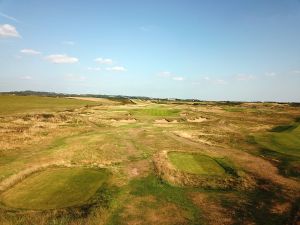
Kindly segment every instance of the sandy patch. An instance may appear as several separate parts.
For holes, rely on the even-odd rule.
[[[187,119],[188,122],[200,123],[205,121],[208,119],[204,117],[197,117],[199,118],[191,119]]]
[[[124,123],[135,123],[136,121],[136,119],[122,119],[117,122]]]
[[[198,142],[209,145],[213,146],[216,144],[213,144],[213,143],[209,141],[204,138],[202,138],[196,133],[189,132],[183,131],[174,131],[173,133],[177,136],[184,138],[189,139],[192,141]],[[207,134],[206,136],[208,136]]]
[[[168,123],[170,122],[165,119],[159,119],[154,121],[156,122],[154,123]]]

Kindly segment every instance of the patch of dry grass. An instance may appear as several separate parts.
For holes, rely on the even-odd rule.
[[[298,180],[288,178],[280,175],[275,164],[260,156],[258,146],[249,141],[248,135],[258,132],[264,132],[274,126],[282,124],[289,124],[292,119],[300,116],[299,108],[278,104],[241,103],[237,105],[229,105],[210,102],[198,104],[189,103],[175,104],[156,104],[156,102],[135,100],[135,104],[131,104],[103,99],[84,99],[93,105],[86,107],[81,104],[66,108],[58,103],[59,107],[52,110],[49,104],[47,109],[42,111],[33,104],[33,109],[20,114],[11,114],[0,117],[0,179],[2,190],[6,189],[31,174],[50,165],[63,163],[75,166],[95,166],[108,168],[112,173],[112,183],[120,189],[119,195],[114,196],[112,203],[106,208],[98,208],[84,215],[78,213],[67,211],[60,216],[52,212],[36,213],[10,214],[0,207],[1,224],[107,224],[114,217],[125,224],[183,224],[190,223],[196,218],[194,214],[199,214],[198,223],[207,221],[211,224],[230,224],[235,223],[237,218],[231,215],[238,212],[238,202],[231,201],[235,207],[227,210],[220,204],[222,192],[212,202],[208,194],[196,188],[189,189],[170,186],[160,181],[155,177],[151,177],[155,170],[152,161],[155,157],[163,152],[176,151],[199,153],[215,158],[229,158],[240,170],[244,171],[255,181],[262,178],[279,186],[283,189],[282,195],[299,197],[300,184]],[[276,201],[271,208],[277,214],[290,214],[293,210],[293,206]],[[239,190],[243,202],[249,194],[245,189]],[[264,199],[258,200],[254,204],[265,204]],[[246,203],[245,207],[252,208],[256,206]],[[164,161],[160,164],[165,167],[168,163]],[[66,99],[72,101],[83,101],[78,99]],[[254,188],[261,188],[260,184]]]

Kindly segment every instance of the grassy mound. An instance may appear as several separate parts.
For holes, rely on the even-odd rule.
[[[300,127],[299,125],[295,125],[291,126],[290,125],[286,126],[279,126],[271,130],[273,131],[266,134],[255,136],[255,139],[257,143],[258,143],[265,148],[270,150],[284,154],[293,156],[300,157]]]
[[[231,161],[225,158],[213,158],[209,156],[197,153],[192,153],[176,151],[166,152],[168,151],[162,151],[154,157],[154,162],[157,175],[169,183],[176,186],[180,186],[201,187],[207,189],[251,189],[254,185],[253,180],[242,171],[238,170]]]
[[[171,162],[177,169],[188,173],[202,175],[221,175],[225,174],[225,169],[221,166],[213,159],[210,157],[204,155],[198,154],[191,154],[179,152],[170,152],[168,155],[169,159]]]
[[[271,158],[275,158],[280,161],[279,166],[280,171],[285,175],[300,177],[300,127],[299,123],[294,123],[296,124],[290,125],[278,126],[274,128],[269,132],[260,134],[254,136],[255,140],[262,148],[262,153],[266,156]]]
[[[30,209],[41,210],[62,208],[79,205],[83,204],[91,198],[108,178],[108,172],[104,170],[100,170],[84,168],[51,168],[32,175],[14,186],[1,195],[1,202],[8,207],[24,209]]]

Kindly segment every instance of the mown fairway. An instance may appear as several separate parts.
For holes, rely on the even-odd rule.
[[[291,156],[300,157],[300,125],[296,124],[292,126],[288,126],[287,129],[276,131],[279,129],[278,128],[271,132],[258,136],[255,137],[255,140],[261,145],[267,149],[283,154],[289,155]]]
[[[287,104],[265,103],[188,102],[119,99],[81,98],[74,99],[32,96],[0,96],[0,224],[11,225],[52,225],[56,224],[73,225],[91,225],[98,224],[119,225],[142,224],[150,225],[187,224],[268,224],[272,225],[293,224],[298,220],[300,189],[299,171],[300,166],[299,153],[300,146],[299,127],[300,108]],[[185,174],[192,174],[193,178],[216,178],[216,185],[188,186],[189,177]],[[174,167],[175,171],[163,166],[166,161]],[[176,171],[185,172],[178,175]]]
[[[7,206],[15,208],[28,209],[39,209],[43,210],[48,209],[54,209],[74,206],[82,204],[91,198],[108,177],[107,171],[82,168],[51,168],[32,175],[16,185],[3,194],[1,198],[2,202]]]
[[[194,174],[209,175],[220,175],[225,174],[225,171],[216,161],[209,157],[204,155],[198,154],[193,154],[174,152],[172,152],[168,154],[168,155],[172,163],[177,169],[190,173]]]
[[[262,149],[261,153],[268,157],[278,160],[279,164],[278,166],[282,174],[295,177],[300,177],[300,129],[299,122],[289,125],[277,126],[273,128],[268,132],[261,134],[254,135],[256,142],[260,145]]]
[[[2,95],[0,98],[0,115],[7,115],[15,113],[22,113],[26,112],[31,113],[31,112],[52,111],[69,109],[81,107],[88,105],[97,105],[97,102],[86,101],[80,100],[63,98],[59,97],[49,97],[27,96],[12,96]]]

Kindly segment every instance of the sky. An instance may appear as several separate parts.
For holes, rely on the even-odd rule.
[[[125,0],[25,0],[0,0],[0,91],[17,91],[26,90],[58,92],[62,93],[124,95],[175,98],[195,98],[203,100],[260,101],[288,101],[300,102],[300,0]]]

